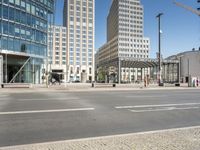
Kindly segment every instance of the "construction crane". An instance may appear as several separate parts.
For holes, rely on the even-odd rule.
[[[176,5],[185,9],[199,16],[200,16],[200,11],[192,8],[192,7],[185,5],[181,3],[177,2],[175,0],[173,1],[175,5],[176,3]],[[199,3],[199,0],[198,1]]]

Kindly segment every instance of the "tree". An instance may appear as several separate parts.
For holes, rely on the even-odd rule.
[[[106,73],[104,69],[103,68],[99,68],[98,70],[98,74],[97,77],[98,75],[98,80],[101,81],[105,81],[105,77]]]

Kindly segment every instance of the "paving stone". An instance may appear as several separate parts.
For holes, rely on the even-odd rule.
[[[106,137],[92,138],[76,140],[62,141],[45,143],[37,144],[24,145],[20,146],[6,147],[0,148],[0,150],[200,150],[200,127],[193,127],[195,128],[176,129],[161,131],[157,131],[142,133],[136,133],[124,135],[110,136]]]

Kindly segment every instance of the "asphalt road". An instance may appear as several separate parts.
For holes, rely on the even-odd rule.
[[[78,92],[63,92],[59,91],[53,92],[34,92],[28,93],[24,92],[18,93],[0,93],[0,147],[7,146],[27,144],[74,139],[81,138],[102,136],[120,134],[148,131],[167,129],[183,127],[198,126],[200,125],[200,89],[194,89],[190,90],[185,89],[183,90],[147,90],[125,91],[106,91]]]

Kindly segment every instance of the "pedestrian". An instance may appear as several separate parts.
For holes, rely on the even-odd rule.
[[[197,88],[199,86],[199,82],[197,78],[196,83]]]
[[[145,75],[144,80],[144,87],[147,87],[147,79]]]

